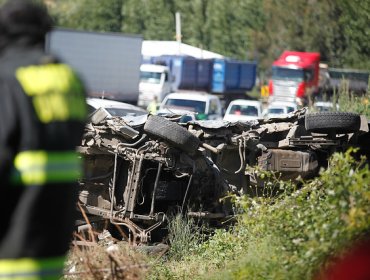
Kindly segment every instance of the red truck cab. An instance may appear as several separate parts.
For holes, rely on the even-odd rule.
[[[272,77],[269,83],[269,87],[270,101],[284,101],[295,102],[301,106],[307,104],[310,96],[314,94],[318,91],[320,54],[315,52],[284,51],[280,57],[272,64]]]

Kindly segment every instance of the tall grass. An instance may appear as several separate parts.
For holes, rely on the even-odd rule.
[[[362,95],[351,92],[348,87],[348,84],[342,83],[338,91],[334,92],[333,96],[331,99],[334,105],[333,108],[336,108],[337,103],[339,107],[339,111],[346,112],[352,112],[364,115],[370,120],[370,81],[366,93]]]
[[[196,246],[204,241],[205,236],[202,232],[202,226],[197,225],[193,219],[189,219],[181,215],[177,215],[170,218],[168,223],[169,237],[170,250],[169,251],[169,257],[173,260],[179,261],[187,254],[191,253]]]
[[[341,94],[339,94],[338,99],[339,110],[345,112],[351,112],[358,113],[364,115],[369,119],[370,119],[370,92],[368,91],[365,95],[361,95],[361,96],[353,94],[354,93],[347,93],[341,92]]]

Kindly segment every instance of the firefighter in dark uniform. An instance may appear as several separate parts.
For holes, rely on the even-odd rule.
[[[0,279],[57,279],[61,277],[66,253],[69,249],[76,213],[77,188],[76,184],[81,168],[81,162],[75,151],[75,147],[80,143],[86,115],[85,90],[80,80],[69,67],[43,52],[46,33],[51,30],[52,23],[45,7],[31,1],[21,0],[10,0],[0,8],[0,214]]]

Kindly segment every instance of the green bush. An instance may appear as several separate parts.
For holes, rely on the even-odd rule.
[[[279,186],[283,191],[281,195],[251,198],[247,196],[239,197],[235,202],[237,207],[241,208],[244,212],[239,217],[238,225],[229,230],[217,230],[213,236],[203,243],[192,244],[187,253],[180,261],[170,259],[161,265],[166,266],[166,273],[171,270],[171,279],[312,279],[328,261],[329,257],[338,254],[355,240],[370,230],[370,171],[363,158],[356,160],[353,156],[353,149],[343,154],[334,154],[329,163],[329,168],[320,171],[320,176],[309,182],[304,183],[303,187],[297,190],[292,184],[279,181],[278,176],[270,176],[270,183]],[[165,279],[157,267],[157,278]]]
[[[335,154],[330,161],[329,169],[321,171],[320,177],[310,182],[305,184],[303,188],[289,195],[283,195],[274,199],[266,198],[252,199],[244,196],[241,203],[246,212],[242,217],[239,227],[244,227],[250,236],[245,249],[247,253],[231,271],[228,278],[243,279],[253,276],[253,279],[311,279],[325,263],[331,255],[338,253],[354,240],[370,229],[370,173],[364,158],[356,162],[350,150],[344,154]],[[250,252],[257,252],[258,257]]]

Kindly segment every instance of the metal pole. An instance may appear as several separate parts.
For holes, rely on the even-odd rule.
[[[179,12],[176,12],[175,16],[176,24],[176,40],[178,43],[178,54],[181,55],[181,36],[182,38],[181,31],[181,17]]]

